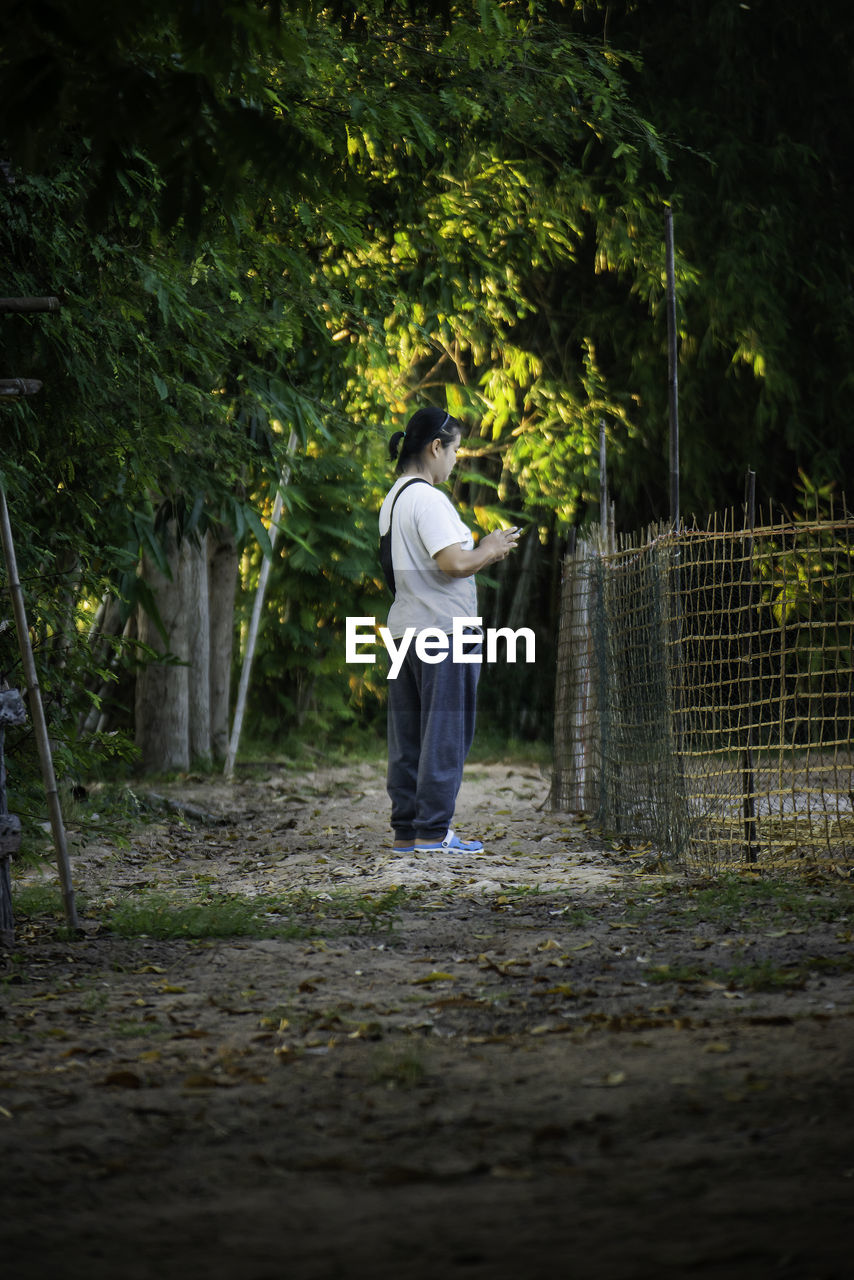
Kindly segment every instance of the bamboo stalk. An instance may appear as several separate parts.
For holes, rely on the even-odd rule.
[[[608,515],[607,451],[605,429],[606,425],[604,419],[600,419],[599,426],[599,482],[600,486],[599,513],[600,527],[604,531],[607,525]]]
[[[673,525],[678,529],[680,514],[679,470],[678,364],[674,246],[672,207],[668,205],[665,210],[666,252],[666,300],[668,339],[669,393],[669,460],[670,482],[670,518]]]
[[[251,670],[272,560],[263,557],[252,611],[236,701],[232,731],[223,771],[225,778],[232,778],[244,719]],[[270,525],[268,532],[272,550],[275,546],[278,533],[278,526],[283,507],[283,489],[290,482],[291,467],[286,463],[283,467],[274,502]],[[291,430],[287,451],[292,454],[297,444],[297,435]]]
[[[42,382],[34,379],[16,378],[0,379],[0,397],[12,399],[24,397],[38,393],[42,387]]]
[[[34,297],[0,298],[0,313],[28,313],[57,311],[61,309],[61,303],[58,297],[51,296],[45,297]]]
[[[747,625],[747,653],[742,657],[743,669],[741,685],[741,701],[745,705],[747,718],[743,759],[743,807],[745,859],[749,864],[757,861],[757,830],[755,796],[753,701],[753,653],[752,648],[754,607],[753,600],[753,558],[755,519],[755,472],[748,469],[746,481],[745,506],[745,530],[742,571],[749,574],[746,597],[742,590],[742,626]]]
[[[54,843],[67,924],[76,931],[78,924],[66,837],[40,689],[28,627],[22,589],[20,584],[8,507],[4,488],[0,484],[0,534],[18,636],[19,646],[29,699],[31,714],[45,788],[48,814]]]

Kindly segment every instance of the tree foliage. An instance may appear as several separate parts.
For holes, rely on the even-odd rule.
[[[685,510],[703,512],[739,498],[746,467],[755,467],[762,496],[788,503],[794,498],[800,468],[822,480],[843,482],[851,473],[853,439],[847,403],[851,386],[850,350],[854,336],[850,210],[852,198],[850,13],[847,6],[827,0],[807,8],[795,2],[736,4],[723,0],[664,8],[647,0],[585,5],[585,31],[636,53],[639,61],[626,73],[632,99],[669,140],[671,159],[668,193],[674,204],[677,250],[682,266],[679,284],[681,456]],[[666,513],[666,478],[661,474],[667,389],[661,370],[665,317],[653,298],[651,325],[608,290],[600,314],[611,334],[599,347],[606,380],[632,386],[638,398],[637,435],[616,473],[625,521]],[[600,311],[588,291],[582,295],[585,313]]]
[[[266,541],[259,511],[283,460],[283,442],[295,428],[302,456],[288,487],[279,593],[289,603],[272,649],[298,672],[325,670],[316,635],[329,635],[374,574],[370,512],[385,485],[382,441],[389,405],[432,392],[417,375],[417,364],[453,346],[459,354],[441,380],[465,408],[493,408],[484,425],[491,448],[512,425],[501,408],[536,371],[525,351],[510,349],[511,331],[535,306],[527,280],[532,268],[547,272],[572,245],[580,198],[565,169],[568,152],[593,174],[598,150],[611,154],[629,183],[634,147],[656,143],[625,98],[619,57],[593,48],[528,6],[369,6],[356,16],[303,6],[193,5],[114,6],[106,23],[101,5],[21,6],[0,67],[6,104],[17,103],[5,130],[15,184],[2,186],[7,254],[15,293],[60,292],[62,315],[7,323],[7,356],[17,374],[39,373],[47,390],[39,403],[10,411],[12,448],[5,470],[19,527],[35,560],[53,562],[84,618],[104,591],[118,591],[125,608],[154,605],[136,569],[143,551],[165,568],[161,530],[173,522],[188,535],[225,520],[244,538]],[[345,435],[360,462],[357,471],[333,460]]]
[[[229,524],[242,546],[247,588],[265,551],[269,496],[286,462],[291,474],[256,673],[259,711],[324,720],[371,699],[371,683],[344,666],[338,632],[345,615],[383,610],[373,551],[375,511],[389,480],[384,441],[418,403],[440,402],[473,425],[456,494],[483,528],[509,515],[532,526],[529,559],[494,576],[486,606],[524,609],[554,598],[561,534],[597,512],[599,420],[606,422],[619,520],[631,525],[666,513],[667,374],[664,309],[663,201],[673,202],[677,233],[684,510],[732,501],[746,464],[761,459],[760,486],[785,499],[798,471],[844,476],[851,440],[845,408],[851,339],[849,113],[851,66],[834,24],[835,6],[688,4],[676,16],[647,0],[612,3],[368,3],[357,10],[300,3],[158,1],[146,6],[77,0],[13,3],[0,61],[3,150],[0,238],[11,293],[60,293],[60,315],[2,320],[7,373],[44,379],[40,400],[6,410],[3,471],[56,687],[73,658],[83,688],[96,661],[84,642],[99,598],[115,592],[126,610],[152,604],[138,570],[143,551],[163,567],[162,529],[174,525],[188,536]],[[536,624],[549,635],[549,612],[539,607]]]

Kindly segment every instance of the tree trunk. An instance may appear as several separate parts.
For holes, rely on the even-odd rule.
[[[138,673],[135,698],[136,743],[141,753],[141,765],[146,772],[165,772],[189,769],[189,683],[187,666],[166,661],[145,663]],[[182,596],[186,580],[180,566],[186,547],[176,547],[174,540],[174,529],[170,529],[169,563],[171,578],[163,576],[148,556],[143,556],[142,573],[154,596],[168,639],[167,646],[154,622],[144,610],[139,610],[138,629],[140,641],[159,654],[172,656],[185,664],[188,652],[187,613]]]
[[[211,757],[211,715],[210,692],[211,655],[209,605],[207,536],[200,541],[187,542],[184,546],[181,561],[181,582],[183,602],[186,616],[188,676],[188,720],[189,754],[191,763],[209,764]]]
[[[210,630],[210,728],[211,752],[214,760],[222,762],[227,756],[230,728],[230,692],[234,629],[234,612],[239,564],[239,557],[232,532],[223,526],[209,534],[208,551],[208,583]]]

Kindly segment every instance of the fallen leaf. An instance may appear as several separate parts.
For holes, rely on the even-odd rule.
[[[231,1087],[234,1082],[225,1077],[216,1077],[206,1073],[199,1072],[189,1074],[183,1081],[184,1087],[192,1089],[202,1088]]]
[[[456,980],[456,976],[446,972],[440,971],[434,971],[412,981],[414,985],[424,985],[439,982]]]
[[[116,1070],[108,1074],[100,1083],[102,1086],[137,1089],[142,1087],[142,1081],[139,1075],[132,1071],[128,1070]]]
[[[581,1080],[581,1084],[586,1087],[617,1087],[626,1081],[626,1073],[622,1071],[615,1071],[599,1078],[589,1078]]]
[[[507,976],[510,972],[512,966],[530,967],[530,960],[523,958],[508,958],[507,960],[499,962],[487,953],[482,953],[476,958],[481,967],[492,968],[503,976]]]
[[[348,1039],[378,1040],[382,1038],[383,1034],[383,1030],[382,1025],[378,1022],[363,1023],[355,1030],[348,1035]]]

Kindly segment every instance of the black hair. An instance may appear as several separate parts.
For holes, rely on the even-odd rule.
[[[461,423],[443,410],[433,407],[420,408],[411,418],[404,431],[397,431],[392,435],[389,446],[390,459],[397,460],[396,469],[398,473],[402,472],[408,463],[419,456],[435,439],[439,439],[445,448],[456,438],[463,435],[463,427]]]

